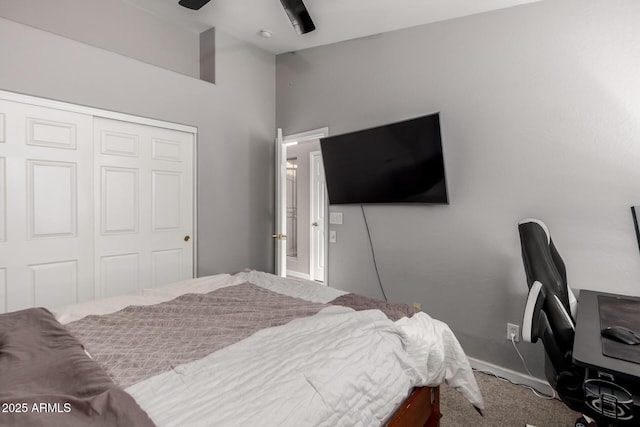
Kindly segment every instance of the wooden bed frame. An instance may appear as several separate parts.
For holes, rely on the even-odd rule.
[[[387,423],[385,427],[437,427],[440,425],[439,421],[441,417],[439,401],[439,387],[420,387],[414,389],[410,395]]]

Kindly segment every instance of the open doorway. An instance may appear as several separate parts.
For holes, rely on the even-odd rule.
[[[328,135],[328,129],[324,128],[283,137],[283,148],[287,154],[282,157],[286,163],[286,188],[283,193],[286,200],[283,204],[287,207],[282,214],[286,216],[286,276],[308,279],[327,284],[328,273],[326,263],[328,252],[328,244],[325,230],[328,230],[328,208],[323,165],[320,150],[319,139]]]

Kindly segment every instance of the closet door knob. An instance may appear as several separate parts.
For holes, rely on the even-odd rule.
[[[190,240],[190,236],[189,235],[185,235],[184,240],[186,242],[188,242]]]

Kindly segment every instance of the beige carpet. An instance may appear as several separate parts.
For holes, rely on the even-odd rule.
[[[441,422],[441,427],[523,427],[527,424],[538,427],[573,427],[576,419],[581,415],[570,410],[558,399],[548,400],[537,397],[528,389],[501,380],[490,375],[476,372],[475,376],[484,398],[486,407],[484,416],[480,416],[466,399],[458,392],[446,385],[441,386],[441,411],[443,415]]]

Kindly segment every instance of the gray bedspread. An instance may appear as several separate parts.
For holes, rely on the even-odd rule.
[[[330,302],[330,304],[335,305],[342,305],[353,309],[357,311],[373,309],[377,309],[383,312],[387,317],[393,321],[397,321],[403,317],[411,317],[418,311],[407,304],[397,303],[388,303],[383,301],[352,293],[339,296]]]
[[[146,306],[130,306],[112,314],[87,317],[65,325],[86,348],[95,360],[99,362],[117,384],[124,388],[157,374],[168,371],[176,366],[203,358],[217,350],[239,341],[264,328],[282,325],[298,317],[310,316],[320,311],[325,305],[279,294],[249,283],[245,283],[219,289],[205,294],[186,294],[164,303]]]
[[[129,426],[150,427],[154,424],[131,396],[116,386],[103,369],[86,355],[80,343],[44,308],[33,308],[0,315],[0,425],[14,427],[56,427]]]

